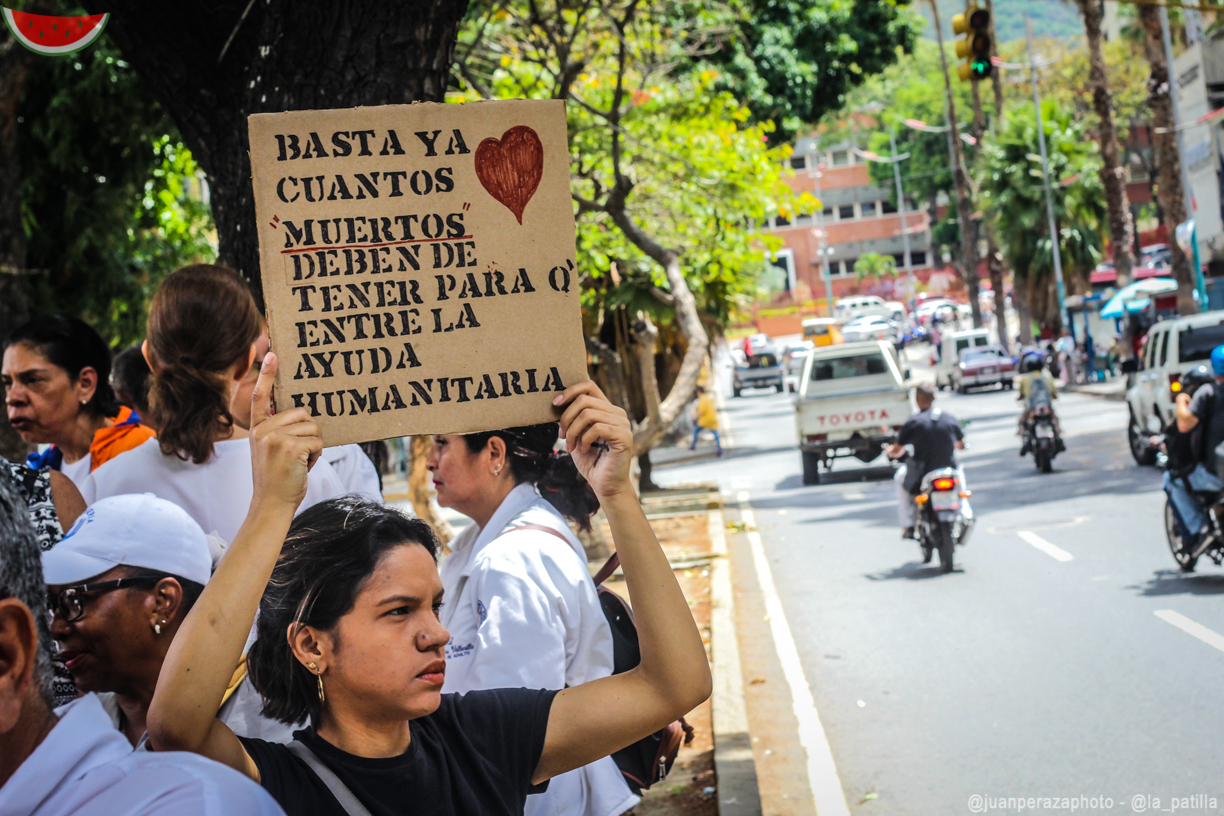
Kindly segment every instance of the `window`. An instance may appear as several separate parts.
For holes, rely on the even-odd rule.
[[[1169,342],[1169,337],[1172,333],[1172,330],[1164,332],[1160,348],[1158,366],[1164,366],[1166,362]]]
[[[833,218],[834,212],[833,208],[830,206],[822,208],[822,216],[829,218],[830,220]]]
[[[779,215],[774,221],[774,225],[777,227],[782,227],[790,225],[790,220],[783,216]]]
[[[807,165],[806,161],[807,157],[802,155],[798,156],[793,156],[790,160],[790,167],[797,170],[805,169]]]
[[[881,203],[881,214],[893,214],[897,213],[897,209],[890,200],[883,200]]]
[[[771,353],[763,353],[765,354],[754,355],[748,358],[747,365],[748,369],[755,369],[772,368],[778,365],[777,357]]]
[[[815,361],[812,366],[811,377],[812,381],[823,381],[854,378],[864,376],[884,374],[888,371],[886,362],[880,353],[849,356]]]
[[[1195,328],[1187,327],[1179,332],[1179,363],[1195,362],[1209,359],[1211,352],[1215,347],[1224,343],[1224,322],[1213,325]]]
[[[860,204],[861,217],[874,217],[877,213],[877,203],[873,201],[871,202],[864,202]]]
[[[795,218],[795,224],[804,224],[812,222],[813,216],[810,214],[797,214]]]
[[[844,166],[850,163],[849,153],[846,151],[835,151],[831,153],[831,162],[833,166]]]
[[[838,220],[852,220],[855,216],[853,205],[844,205],[839,207],[838,208]]]
[[[919,266],[926,265],[927,260],[925,251],[911,251],[911,261],[914,266]]]
[[[897,254],[892,256],[894,259],[895,264],[898,269],[905,269],[905,258],[904,254]],[[912,252],[911,255],[912,258]]]

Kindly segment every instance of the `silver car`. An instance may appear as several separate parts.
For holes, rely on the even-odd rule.
[[[842,327],[841,332],[845,343],[863,342],[881,340],[895,344],[899,341],[898,323],[880,316],[867,316],[849,321]]]

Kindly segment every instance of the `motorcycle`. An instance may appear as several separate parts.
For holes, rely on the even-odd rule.
[[[1056,455],[1065,448],[1058,434],[1053,409],[1048,405],[1038,405],[1031,410],[1026,424],[1024,450],[1033,454],[1036,467],[1041,473],[1049,473],[1052,469],[1052,462]]]
[[[964,515],[963,500],[970,497],[971,491],[965,490],[957,470],[953,468],[945,468],[930,472],[923,479],[919,492],[914,498],[918,510],[914,533],[922,549],[923,564],[931,562],[934,551],[938,552],[942,571],[946,573],[952,571],[955,547],[965,545],[973,520]]]
[[[1207,556],[1218,566],[1224,563],[1224,528],[1221,521],[1221,516],[1224,512],[1224,493],[1194,491],[1195,496],[1203,508],[1208,508],[1206,514],[1215,538],[1214,544],[1202,553],[1194,554],[1202,539],[1187,530],[1171,500],[1167,496],[1164,511],[1164,521],[1168,545],[1176,563],[1183,572],[1193,572],[1200,557]]]

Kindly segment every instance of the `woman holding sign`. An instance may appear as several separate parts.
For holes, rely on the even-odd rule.
[[[434,560],[436,542],[428,527],[381,505],[353,499],[325,502],[293,518],[307,488],[307,474],[322,452],[322,441],[305,408],[270,415],[270,395],[277,359],[269,353],[253,396],[251,443],[255,494],[242,529],[183,626],[167,657],[149,713],[150,742],[159,750],[189,749],[229,765],[262,783],[291,815],[360,813],[521,814],[528,794],[542,789],[551,778],[593,762],[671,723],[709,696],[711,683],[704,647],[683,594],[630,485],[631,430],[623,411],[611,406],[589,380],[569,388],[555,400],[567,446],[607,514],[634,605],[643,659],[637,669],[561,690],[503,689],[444,695],[446,630],[437,618],[444,595]],[[313,723],[288,747],[237,737],[213,716],[258,608],[260,634],[250,654],[252,680],[265,699],[266,711],[290,723],[308,713]]]
[[[432,475],[439,505],[457,510],[475,521],[450,544],[452,551],[440,570],[447,601],[440,620],[453,637],[447,646],[448,673],[445,691],[458,693],[497,688],[566,688],[613,674],[612,635],[588,569],[584,548],[566,522],[567,518],[586,531],[600,502],[567,452],[553,452],[559,436],[556,422],[473,434],[436,436],[426,465]],[[638,803],[612,757],[605,758],[552,780],[547,792],[528,800],[526,816],[617,816]]]
[[[233,270],[213,265],[191,265],[175,271],[161,283],[151,302],[144,353],[151,367],[150,408],[159,436],[96,469],[82,485],[81,492],[88,504],[113,495],[148,492],[179,505],[204,529],[230,542],[236,534],[251,500],[250,453],[246,431],[236,423],[228,406],[251,366],[264,321],[246,283]],[[303,507],[344,494],[333,469],[325,463],[311,473]]]

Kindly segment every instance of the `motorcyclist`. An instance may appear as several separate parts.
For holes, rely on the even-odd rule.
[[[923,478],[932,471],[945,468],[957,468],[962,491],[965,485],[964,474],[956,460],[955,450],[964,449],[964,435],[959,422],[951,415],[934,406],[936,390],[933,384],[923,382],[914,387],[914,399],[919,412],[911,417],[902,427],[894,444],[887,449],[887,456],[898,459],[905,454],[907,444],[913,447],[913,453],[909,462],[899,468],[894,478],[898,499],[898,518],[901,526],[903,539],[915,539],[916,504],[913,497],[919,492]],[[965,519],[972,519],[972,512],[966,498],[961,505]]]
[[[1210,361],[1214,380],[1197,387],[1192,396],[1184,388],[1175,398],[1175,413],[1177,429],[1180,434],[1190,434],[1197,429],[1199,433],[1198,442],[1194,447],[1199,453],[1195,467],[1184,478],[1173,478],[1166,471],[1165,488],[1179,516],[1196,543],[1192,554],[1195,558],[1218,543],[1206,514],[1194,492],[1224,492],[1224,484],[1218,476],[1216,448],[1224,439],[1224,344],[1212,350]]]
[[[1034,355],[1026,355],[1021,361],[1021,374],[1016,377],[1017,400],[1023,403],[1024,407],[1018,422],[1018,434],[1023,438],[1019,456],[1024,456],[1029,450],[1027,426],[1033,410],[1039,406],[1050,407],[1056,435],[1058,451],[1064,450],[1061,429],[1056,415],[1053,411],[1053,400],[1059,398],[1055,380],[1044,368],[1044,362],[1041,357]]]

